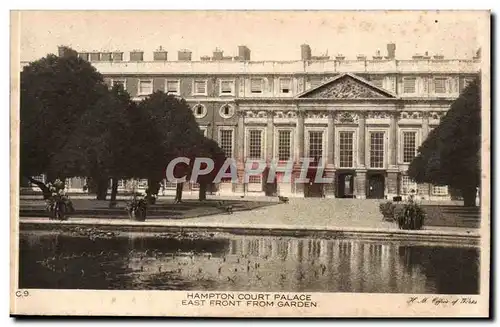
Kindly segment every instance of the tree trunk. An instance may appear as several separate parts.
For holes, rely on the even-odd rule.
[[[199,186],[199,201],[203,201],[206,200],[206,196],[207,192],[208,184],[204,183],[200,183]]]
[[[97,194],[96,199],[99,200],[106,200],[109,183],[109,180],[106,178],[101,178],[103,179],[99,179],[97,183]]]
[[[29,176],[26,176],[30,183],[34,184],[38,187],[39,187],[43,194],[43,198],[46,199],[47,199],[50,197],[51,193],[48,187],[42,182],[38,181],[33,178]]]
[[[161,180],[159,180],[155,178],[148,178],[148,189],[150,193],[150,194],[154,194],[157,195],[161,186]]]
[[[476,205],[476,187],[474,186],[470,186],[468,187],[464,187],[461,189],[465,207],[475,207]]]
[[[176,186],[176,190],[175,203],[180,203],[182,200],[182,195],[183,187],[184,183],[177,183]]]
[[[115,207],[116,205],[116,200],[118,189],[118,180],[117,178],[113,178],[111,179],[112,185],[110,202],[109,206],[111,207]]]

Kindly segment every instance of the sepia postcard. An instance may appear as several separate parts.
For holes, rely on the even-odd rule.
[[[490,16],[488,11],[11,11],[11,202],[10,313],[14,316],[34,315],[61,316],[307,317],[490,317]]]

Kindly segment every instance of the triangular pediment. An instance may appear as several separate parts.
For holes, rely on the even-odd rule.
[[[324,83],[297,96],[299,98],[310,98],[333,99],[379,99],[396,98],[396,95],[388,91],[374,85],[364,79],[352,74],[346,73],[347,74],[342,74]]]

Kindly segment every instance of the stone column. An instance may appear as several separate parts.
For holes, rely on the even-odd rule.
[[[392,199],[392,197],[399,194],[399,172],[397,162],[397,155],[399,147],[398,142],[397,121],[398,113],[396,110],[395,112],[390,113],[390,120],[389,143],[390,149],[389,166],[387,172],[387,195],[388,199]]]
[[[295,183],[296,179],[300,178],[302,159],[304,156],[304,145],[305,141],[304,134],[304,126],[306,111],[301,110],[297,106],[297,150],[298,148],[297,157],[295,161],[293,176],[293,183],[295,190],[295,196],[300,197],[304,197],[304,187],[303,183]]]
[[[245,112],[237,110],[238,117],[238,121],[236,137],[237,137],[237,142],[235,142],[236,154],[235,158],[236,160],[238,180],[237,184],[233,184],[234,187],[233,190],[236,193],[245,193],[244,174],[245,160],[244,156],[245,136],[245,121],[244,123]]]
[[[268,163],[269,164],[272,160],[274,156],[274,120],[273,122],[274,112],[272,111],[268,111],[267,114],[267,118],[266,139],[266,159]]]
[[[358,167],[362,169],[366,168],[366,146],[365,142],[366,138],[366,117],[365,113],[359,113],[358,116],[359,117],[358,122],[358,130],[359,134],[358,141]]]
[[[366,197],[366,169],[358,169],[357,171],[356,169],[355,184],[356,199],[365,199]]]
[[[335,146],[335,127],[334,123],[335,117],[335,113],[331,111],[328,115],[327,137],[328,136],[327,142],[327,146],[326,167],[325,172],[326,178],[334,178],[335,174],[334,152]],[[324,185],[324,191],[325,197],[330,198],[335,198],[335,181]]]
[[[429,113],[424,111],[422,119],[422,131],[421,135],[422,135],[421,143],[423,143],[427,138],[428,137],[430,128],[429,127]],[[431,185],[428,183],[417,184],[418,193],[418,197],[425,199],[429,199],[431,190]]]

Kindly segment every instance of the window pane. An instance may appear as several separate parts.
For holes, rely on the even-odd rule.
[[[372,168],[383,168],[384,164],[384,132],[373,132],[370,136],[370,163]]]
[[[221,81],[221,93],[229,94],[233,93],[233,81]]]
[[[113,86],[121,85],[124,90],[125,90],[125,80],[113,80],[112,85]]]
[[[340,167],[352,167],[353,165],[353,132],[340,132],[339,135],[340,163]]]
[[[233,135],[232,130],[221,130],[220,133],[220,146],[226,155],[226,157],[230,158],[233,157],[232,148],[234,147],[232,146],[233,140]]]
[[[151,94],[152,92],[153,84],[152,86],[152,81],[140,81],[139,86],[139,93],[142,94]]]
[[[444,93],[446,92],[446,88],[445,86],[446,80],[442,78],[436,78],[438,79],[434,79],[434,89],[435,93]]]
[[[409,176],[405,175],[404,174],[401,178],[401,193],[404,195],[410,194],[412,190],[415,191],[416,194],[417,190],[417,183],[414,182]]]
[[[205,94],[206,92],[206,81],[195,81],[195,93],[198,94]]]
[[[320,163],[320,159],[322,158],[322,151],[323,139],[322,141],[323,132],[319,131],[310,131],[309,134],[309,158],[310,158],[314,159],[314,163],[316,164]]]
[[[404,132],[403,135],[403,162],[405,163],[409,163],[414,159],[416,152],[416,132]]]
[[[167,81],[167,92],[174,93],[178,93],[179,89],[178,91],[179,84],[178,81],[173,81],[169,80],[171,81]]]
[[[289,160],[291,156],[291,131],[280,130],[278,136],[278,160]]]
[[[448,186],[433,186],[432,190],[432,194],[435,195],[447,195],[448,193]]]
[[[261,79],[251,79],[251,92],[254,93],[262,93],[263,85],[263,80]]]
[[[262,131],[258,130],[250,130],[249,135],[249,150],[248,157],[251,159],[261,159],[262,149]]]
[[[415,93],[416,91],[415,84],[416,86],[416,79],[414,78],[404,78],[403,83],[404,93]]]
[[[291,79],[287,78],[281,78],[280,81],[280,89],[281,93],[290,93],[291,85]]]

